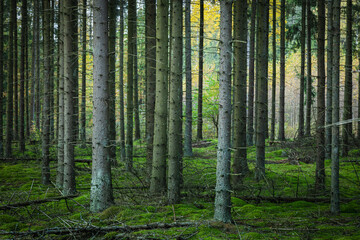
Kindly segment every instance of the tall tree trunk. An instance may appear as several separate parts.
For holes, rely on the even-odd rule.
[[[86,68],[87,58],[86,60],[87,52],[87,36],[86,32],[87,26],[87,0],[83,0],[82,5],[83,5],[82,14],[82,89],[81,87],[82,91],[81,98],[82,96],[81,105],[81,113],[80,136],[80,140],[85,148],[86,140]]]
[[[50,98],[50,141],[54,140],[55,134],[55,128],[54,124],[56,112],[55,103],[54,91],[55,79],[55,70],[54,57],[55,53],[54,28],[54,23],[55,19],[54,18],[54,14],[55,0],[51,0],[50,5],[50,38],[49,42],[50,48],[50,87],[50,92],[49,90]]]
[[[120,102],[120,153],[120,160],[121,162],[125,162],[126,158],[125,143],[125,126],[124,105],[124,54],[124,1],[120,0],[120,40],[119,38],[120,56],[119,76]]]
[[[307,68],[306,89],[306,116],[305,131],[305,135],[310,137],[311,133],[311,115],[312,95],[312,76],[311,72],[312,68],[311,55],[311,27],[312,29],[311,22],[311,0],[307,0],[307,6],[306,4],[307,14]]]
[[[279,117],[279,133],[278,138],[281,142],[285,140],[285,9],[285,0],[281,0],[281,24],[280,33],[281,37],[280,42],[280,96]]]
[[[197,139],[199,140],[203,139],[203,65],[204,49],[203,51],[204,43],[204,0],[200,0],[200,14],[199,45],[199,72],[198,93],[198,113],[197,134]]]
[[[316,130],[317,148],[316,171],[316,189],[321,191],[325,189],[325,137],[324,133],[325,133],[324,127],[325,123],[325,0],[319,0],[318,3],[318,75],[317,98],[317,119]]]
[[[13,62],[14,70],[13,68],[14,74],[14,87],[13,94],[14,98],[13,103],[14,109],[13,114],[14,112],[14,136],[13,134],[14,140],[19,140],[19,92],[18,87],[19,83],[18,74],[18,30],[17,17],[14,23],[14,51],[14,64]],[[16,16],[17,14],[17,0],[16,2]]]
[[[76,118],[75,114],[76,102],[75,98],[77,89],[76,86],[77,76],[77,37],[74,35],[77,35],[77,0],[64,0],[64,9],[66,10],[66,14],[64,14],[64,187],[64,195],[69,195],[76,192],[74,153],[74,147],[76,139]]]
[[[150,192],[153,194],[165,192],[166,188],[166,166],[167,144],[167,120],[168,112],[167,114],[168,106],[167,102],[168,100],[168,22],[168,7],[169,5],[168,0],[159,0],[157,3],[156,32],[156,91],[154,127],[153,157],[152,172],[150,184]]]
[[[271,128],[270,139],[272,142],[275,138],[275,131],[276,111],[276,79],[277,73],[276,75],[277,61],[277,52],[276,44],[277,46],[276,39],[276,15],[277,9],[276,1],[273,1],[273,26],[272,24],[273,37],[272,41],[273,47],[272,51],[273,57],[273,68],[272,87],[272,92],[271,119]]]
[[[11,157],[12,155],[13,123],[13,83],[14,85],[13,78],[13,70],[12,72],[13,66],[14,55],[13,48],[15,27],[16,15],[16,3],[15,1],[11,1],[10,8],[10,15],[9,38],[9,48],[8,67],[9,71],[8,71],[7,94],[7,118],[6,129],[7,127],[6,136],[5,157]]]
[[[29,75],[29,62],[28,51],[29,47],[28,40],[29,42],[28,32],[29,34],[28,24],[26,24],[25,45],[25,138],[27,138],[28,139],[30,135],[30,115],[29,108],[30,104],[29,93],[29,80],[30,82]]]
[[[134,42],[135,38],[136,18],[136,0],[129,0],[128,3],[128,58],[127,73],[128,77],[127,90],[127,121],[126,144],[126,169],[131,172],[133,164],[133,107],[134,109],[133,99],[134,71],[133,73],[134,67],[133,69],[134,61],[134,54],[135,46],[136,42]]]
[[[147,167],[148,175],[150,178],[152,166],[153,148],[154,126],[155,95],[156,85],[156,0],[145,0],[146,23],[145,32],[146,40],[145,38],[146,58],[146,130],[147,152]]]
[[[51,70],[50,61],[50,6],[50,0],[43,0],[44,16],[43,18],[44,22],[43,34],[44,38],[44,57],[43,55],[44,63],[44,69],[43,92],[43,105],[42,112],[43,110],[42,118],[43,116],[42,125],[42,184],[46,185],[50,183],[50,153],[49,149],[50,145],[50,74]]]
[[[231,50],[232,34],[231,36],[232,28],[232,1],[220,1],[220,47],[219,90],[219,129],[218,142],[217,159],[216,178],[214,219],[223,222],[227,223],[231,221],[231,199],[230,192],[231,188],[230,183],[230,172],[231,154],[230,150],[231,128],[231,56],[232,48]]]
[[[116,56],[115,52],[116,38],[116,22],[117,0],[109,0],[109,18],[108,22],[109,30],[109,60],[109,77],[108,81],[109,101],[109,139],[110,143],[109,150],[109,154],[110,160],[112,164],[116,164],[116,127],[115,106],[115,102],[116,98],[115,91],[115,68]]]
[[[63,188],[64,180],[64,67],[65,69],[64,60],[64,3],[65,2],[61,1],[59,3],[59,24],[58,22],[59,28],[59,64],[58,68],[59,72],[59,84],[58,89],[59,93],[58,102],[58,137],[57,135],[58,140],[57,165],[56,186],[61,189]]]
[[[346,10],[347,14],[346,21],[347,21],[346,28],[346,51],[345,74],[345,79],[344,98],[344,102],[343,121],[347,120],[352,119],[352,102],[353,98],[352,93],[352,39],[352,0],[347,0],[347,6]],[[342,140],[343,138],[342,147],[342,156],[348,156],[348,152],[350,148],[349,144],[352,137],[352,122],[344,124],[342,128]]]
[[[4,103],[3,98],[4,72],[4,62],[5,64],[4,58],[4,54],[1,54],[0,57],[0,156],[2,157],[4,153],[3,144],[4,146],[3,139],[3,118],[4,114],[3,109],[4,109],[3,105]],[[4,46],[4,0],[0,0],[0,52],[4,53],[3,52]]]
[[[36,39],[37,23],[36,18],[37,20],[37,7],[38,1],[34,1],[33,8],[33,27],[32,48],[32,72],[31,77],[32,75],[31,92],[30,117],[29,121],[30,125],[30,129],[32,130],[35,123],[36,117],[36,86],[37,82],[36,77],[36,49]]]
[[[360,85],[360,43],[360,24],[359,24],[357,29],[358,35],[357,34],[358,50],[358,68],[359,73],[358,76],[358,88]],[[360,121],[358,121],[357,126],[357,138],[359,142],[360,140]],[[360,94],[358,94],[358,118],[360,118]]]
[[[135,30],[134,43],[135,41],[134,48],[134,117],[135,129],[134,136],[135,140],[139,140],[141,138],[140,129],[139,107],[139,85],[138,78],[139,80],[138,67],[138,57],[137,50],[138,52],[137,43],[137,18],[135,18]]]
[[[185,55],[186,89],[186,119],[185,124],[184,147],[184,156],[189,157],[193,156],[192,145],[192,79],[191,56],[191,5],[191,0],[186,0],[185,20]]]
[[[35,43],[35,52],[36,50],[35,59],[35,96],[35,120],[36,128],[39,132],[40,128],[41,109],[40,100],[40,86],[41,82],[40,77],[40,64],[41,66],[40,59],[40,8],[41,4],[40,6],[41,1],[34,1],[35,5],[34,7],[34,11],[36,15],[36,20],[35,18],[36,24],[36,29],[34,38],[35,37],[36,38]]]
[[[111,107],[108,103],[110,98],[108,89],[108,77],[109,61],[107,53],[108,53],[108,31],[107,27],[108,17],[108,2],[101,0],[94,0],[94,70],[93,75],[94,79],[93,92],[93,140],[92,144],[93,148],[93,154],[91,190],[90,208],[92,212],[99,212],[111,206],[114,202],[112,189],[111,164],[109,154],[109,144],[111,144],[109,140],[109,112]]]
[[[182,65],[183,57],[182,59],[183,52],[182,33],[183,27],[182,0],[172,0],[172,34],[171,39],[172,43],[171,54],[171,63],[170,86],[169,132],[169,156],[168,179],[168,197],[169,203],[175,204],[180,202],[180,165],[182,157],[182,83]]]
[[[236,1],[234,9],[235,13],[234,20],[234,40],[235,38],[234,47],[234,142],[233,147],[235,150],[234,154],[233,169],[234,174],[232,180],[234,186],[240,183],[242,178],[247,174],[249,170],[246,157],[246,81],[247,73],[246,75],[247,67],[247,0],[242,0],[240,1]]]
[[[25,51],[27,28],[27,0],[22,0],[21,14],[22,18],[21,31],[21,51],[20,80],[20,125],[19,138],[20,142],[19,147],[20,152],[25,152],[25,103],[24,84],[26,80],[25,79]]]
[[[252,0],[251,9],[251,16],[250,37],[250,43],[249,64],[249,84],[248,89],[249,87],[248,98],[248,106],[247,127],[247,143],[248,147],[253,145],[254,127],[254,93],[255,73],[254,69],[255,61],[255,34],[256,18],[257,0]]]
[[[331,171],[331,210],[332,214],[340,214],[339,185],[339,126],[335,123],[339,123],[339,90],[340,68],[340,10],[341,0],[334,0],[333,3],[333,34],[333,61],[332,90],[332,105],[333,103],[332,112],[332,138]]]
[[[300,39],[301,49],[301,66],[300,81],[299,112],[299,120],[298,133],[298,137],[301,138],[304,136],[304,101],[305,81],[305,55],[306,25],[306,1],[308,0],[302,0],[302,7],[301,28],[301,35]]]
[[[333,22],[333,0],[327,0],[327,11],[328,9],[327,16],[327,78],[326,101],[326,125],[330,125],[332,122],[332,72],[333,64],[332,66],[333,58],[333,36],[332,32]],[[325,128],[325,155],[326,159],[332,158],[331,157],[331,153],[332,135],[332,131],[330,127]]]
[[[255,176],[257,180],[263,178],[265,174],[265,123],[267,120],[266,116],[267,100],[267,93],[263,91],[266,89],[267,81],[266,75],[267,69],[268,54],[266,44],[267,46],[267,23],[268,25],[267,15],[269,4],[269,0],[259,0],[258,3],[258,15],[257,13],[258,21],[257,34],[258,38],[257,45],[258,46],[257,53],[257,68],[258,68],[256,77],[257,81],[257,102],[256,106],[257,116],[256,139],[256,161]]]

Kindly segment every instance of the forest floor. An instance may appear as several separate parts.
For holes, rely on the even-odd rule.
[[[61,192],[53,186],[40,185],[41,170],[39,161],[25,158],[40,159],[40,147],[35,145],[27,146],[28,150],[24,155],[16,154],[17,159],[5,160],[0,161],[0,239],[162,239],[360,239],[360,150],[353,149],[348,158],[341,158],[340,169],[341,215],[333,216],[330,212],[330,160],[326,160],[326,190],[320,194],[314,190],[315,168],[314,164],[316,149],[313,139],[305,139],[300,142],[274,143],[266,148],[266,178],[259,182],[254,181],[255,147],[248,147],[248,159],[251,172],[232,193],[232,224],[224,224],[213,221],[216,169],[216,140],[208,140],[194,145],[194,157],[184,158],[182,198],[182,204],[168,205],[165,197],[156,197],[149,195],[147,188],[147,179],[145,175],[145,157],[136,157],[134,164],[135,173],[126,172],[122,163],[112,169],[115,205],[101,213],[94,214],[89,211],[91,171],[90,163],[76,162],[78,196],[66,199],[53,199],[61,196]],[[91,159],[91,146],[87,148],[76,148],[77,159]],[[135,156],[145,156],[145,149],[143,143],[137,142]],[[55,183],[56,169],[56,161],[51,163],[51,179]],[[40,202],[45,199],[51,202]]]

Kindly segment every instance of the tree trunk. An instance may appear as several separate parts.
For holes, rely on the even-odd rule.
[[[4,153],[3,148],[4,143],[3,140],[3,118],[4,114],[3,110],[4,108],[3,104],[4,104],[3,98],[4,72],[4,54],[1,54],[0,57],[0,156],[2,157]],[[0,0],[0,52],[3,53],[4,47],[4,0]]]
[[[85,148],[86,138],[86,68],[87,58],[86,60],[87,52],[87,36],[86,32],[87,26],[87,0],[83,0],[82,19],[82,92],[81,96],[82,98],[81,105],[81,109],[80,140]]]
[[[307,14],[307,68],[306,89],[306,116],[305,131],[305,135],[310,137],[311,133],[311,115],[312,95],[312,77],[311,72],[312,68],[311,55],[311,15],[311,0],[307,0],[307,6],[306,4]]]
[[[115,91],[115,74],[116,68],[115,70],[116,56],[115,52],[116,38],[116,22],[117,0],[110,0],[108,4],[109,4],[109,18],[108,22],[109,32],[109,50],[109,77],[108,81],[109,101],[109,140],[108,138],[110,144],[109,149],[109,154],[110,160],[112,164],[116,165],[116,127],[115,106],[115,102],[116,98]]]
[[[30,135],[30,117],[29,108],[30,104],[29,93],[29,80],[30,82],[29,75],[29,62],[28,51],[29,47],[28,40],[29,42],[28,32],[29,34],[28,24],[26,24],[25,47],[25,138],[28,139]]]
[[[203,139],[203,65],[204,49],[203,51],[204,43],[204,0],[200,0],[200,13],[199,40],[199,73],[198,94],[198,113],[197,134],[197,139],[199,140]]]
[[[339,175],[339,126],[333,123],[339,123],[339,90],[340,68],[340,10],[341,0],[334,0],[333,3],[333,34],[333,60],[332,91],[332,102],[333,106],[332,111],[332,118],[333,122],[332,131],[332,139],[331,172],[331,210],[332,214],[339,214],[340,212]]]
[[[343,118],[344,122],[346,120],[352,119],[352,98],[353,100],[352,91],[352,34],[352,0],[347,0],[347,6],[346,10],[347,14],[346,23],[347,21],[346,28],[346,47],[345,45],[346,51],[345,74],[344,102]],[[342,140],[343,138],[342,147],[342,156],[348,156],[348,152],[350,148],[349,144],[352,137],[352,122],[342,125]]]
[[[50,61],[50,0],[43,0],[43,6],[44,10],[43,12],[44,26],[43,30],[44,42],[44,53],[43,57],[44,61],[44,69],[43,92],[43,105],[42,112],[43,110],[42,118],[43,116],[42,125],[42,184],[46,185],[50,184],[50,161],[49,157],[50,153],[49,149],[50,145],[50,74],[51,70]]]
[[[42,1],[34,1],[34,10],[36,17],[35,22],[36,20],[36,29],[34,37],[35,37],[35,53],[36,51],[35,58],[35,109],[35,120],[36,130],[39,131],[40,129],[41,108],[40,101],[40,86],[41,82],[40,77],[40,64],[41,66],[40,59],[40,8],[40,2]]]
[[[186,89],[186,119],[185,124],[184,147],[184,156],[189,157],[193,156],[192,145],[192,79],[191,56],[191,5],[191,0],[186,0],[185,21],[185,55]]]
[[[13,136],[14,140],[19,140],[19,92],[18,87],[19,83],[18,74],[18,29],[17,18],[16,16],[16,21],[14,23],[14,44],[13,48],[14,52],[14,57],[13,61],[14,61],[13,65],[14,69],[13,68],[14,74],[14,80],[13,78],[14,84],[13,94],[14,98],[13,101],[14,111],[13,109],[14,117],[14,129]],[[17,16],[17,0],[16,2],[16,14]]]
[[[11,157],[12,155],[12,141],[13,137],[12,133],[13,127],[13,83],[14,85],[13,78],[13,70],[12,72],[13,66],[14,55],[13,48],[15,27],[16,15],[16,1],[11,1],[10,11],[10,15],[9,38],[9,48],[8,67],[7,65],[8,69],[7,96],[7,111],[6,136],[5,157]]]
[[[59,72],[59,84],[58,89],[59,93],[58,102],[58,134],[57,139],[58,137],[57,160],[57,165],[56,186],[62,190],[64,183],[64,66],[64,23],[64,4],[62,0],[59,3],[59,24],[58,22],[59,28],[59,64],[58,68]]]
[[[323,191],[325,188],[325,137],[324,133],[325,133],[324,127],[325,123],[325,0],[319,0],[318,3],[318,75],[317,98],[317,119],[316,130],[317,148],[316,171],[316,181],[315,186],[317,190]]]
[[[231,154],[230,150],[231,128],[231,56],[232,48],[231,50],[232,34],[231,36],[232,28],[232,1],[220,1],[220,56],[219,79],[220,80],[219,87],[219,129],[218,144],[217,157],[215,199],[214,219],[223,222],[227,223],[231,222],[231,197],[230,193],[231,189],[230,182],[230,172]]]
[[[76,139],[76,123],[75,108],[76,102],[74,99],[76,95],[75,93],[77,89],[75,83],[77,80],[77,66],[78,68],[77,59],[77,37],[74,35],[77,35],[77,0],[64,0],[64,9],[66,10],[66,14],[64,14],[64,187],[64,195],[70,195],[76,193],[74,154],[74,147]]]
[[[167,104],[168,98],[168,23],[168,0],[158,0],[157,5],[156,32],[156,91],[154,127],[154,142],[152,172],[150,184],[150,193],[155,194],[165,192],[166,188],[166,168],[167,146],[167,112],[168,108]]]
[[[139,106],[139,85],[138,81],[139,77],[138,70],[138,57],[137,50],[138,52],[137,43],[137,16],[135,22],[134,48],[134,117],[135,129],[134,136],[135,140],[139,140],[141,138],[140,129]]]
[[[111,164],[109,156],[109,134],[109,112],[111,108],[109,104],[108,77],[109,61],[107,53],[108,53],[108,31],[107,27],[108,19],[108,5],[107,1],[99,0],[94,0],[94,56],[94,69],[93,76],[94,80],[93,91],[93,139],[92,146],[93,150],[92,159],[92,170],[91,193],[90,208],[92,212],[99,212],[111,206],[113,203],[112,180],[111,175]]]
[[[267,81],[266,74],[267,76],[267,68],[268,54],[266,44],[267,46],[267,26],[268,22],[267,17],[267,13],[269,4],[269,0],[259,0],[258,3],[258,15],[257,13],[258,21],[257,34],[258,38],[257,45],[258,46],[257,53],[257,68],[258,68],[256,77],[257,81],[257,102],[256,106],[257,116],[256,139],[256,161],[255,176],[257,180],[263,178],[265,174],[265,125],[267,120],[266,116],[267,100],[267,93],[263,91],[266,89]]]
[[[182,65],[183,57],[182,59],[183,52],[182,33],[183,27],[182,0],[172,0],[172,32],[171,41],[172,41],[171,56],[170,92],[169,133],[169,156],[168,179],[168,199],[170,204],[175,204],[180,202],[180,165],[182,157],[182,83]]]
[[[50,141],[53,141],[55,136],[55,128],[54,123],[56,112],[55,104],[54,99],[55,101],[54,93],[55,77],[54,72],[55,74],[54,55],[55,55],[54,26],[54,20],[55,22],[54,15],[54,1],[56,0],[51,0],[50,5],[50,13],[49,11],[50,17],[50,38],[49,42],[50,50],[49,48],[50,54],[50,85],[50,89],[49,93],[50,97],[50,131]]]
[[[301,65],[300,82],[300,86],[299,107],[299,120],[298,133],[298,137],[301,138],[304,136],[304,100],[305,80],[305,55],[306,25],[306,0],[302,0],[302,7],[301,28],[301,35],[300,39],[301,49]]]
[[[277,63],[276,36],[276,15],[277,9],[276,1],[273,1],[273,26],[272,24],[273,37],[272,41],[273,47],[272,51],[273,57],[273,68],[272,87],[272,92],[271,119],[271,127],[270,140],[274,142],[275,137],[275,133],[276,113],[276,73]]]
[[[124,112],[124,60],[124,1],[120,0],[120,40],[119,38],[120,55],[119,77],[120,101],[120,133],[120,159],[121,163],[126,161],[125,140],[125,123],[124,117],[125,119]]]
[[[134,60],[134,54],[135,46],[136,42],[134,42],[135,38],[136,18],[136,0],[129,0],[128,3],[128,62],[127,71],[128,76],[127,91],[127,121],[126,144],[126,168],[128,171],[132,171],[133,161],[133,104],[133,96],[134,74],[133,70]]]
[[[251,17],[250,38],[250,43],[249,64],[249,83],[248,102],[248,106],[247,127],[247,143],[248,147],[253,145],[254,127],[254,93],[255,73],[254,69],[255,57],[255,37],[256,15],[256,11],[257,7],[256,4],[257,0],[252,0],[251,9]]]
[[[359,71],[358,76],[358,88],[360,85],[360,44],[359,46],[360,40],[360,23],[358,26],[357,32],[358,31],[357,39],[358,45],[358,65],[359,63],[358,68]],[[358,121],[357,126],[357,138],[359,142],[360,140],[360,121]],[[360,118],[360,94],[358,94],[358,118]]]
[[[285,140],[285,9],[285,0],[281,0],[281,24],[280,33],[281,37],[280,42],[280,94],[279,115],[279,133],[278,138],[281,142]]]
[[[246,75],[247,67],[247,0],[242,0],[240,1],[236,1],[234,9],[235,13],[234,20],[234,40],[235,38],[234,47],[234,141],[233,148],[235,149],[233,167],[233,174],[232,182],[234,186],[240,183],[242,178],[247,174],[249,170],[246,157],[246,81],[247,73]]]

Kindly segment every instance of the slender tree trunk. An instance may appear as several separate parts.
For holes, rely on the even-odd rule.
[[[193,156],[192,145],[192,83],[191,52],[191,0],[186,0],[185,21],[185,55],[186,89],[186,119],[185,124],[184,147],[184,156],[189,157]]]
[[[82,14],[82,91],[81,98],[82,96],[81,105],[81,113],[80,140],[82,143],[85,148],[86,140],[86,70],[87,58],[86,60],[87,54],[87,36],[86,32],[87,26],[87,0],[83,0],[82,5],[83,5]]]
[[[44,42],[44,57],[43,55],[44,63],[44,69],[43,92],[43,105],[42,112],[43,110],[42,118],[43,116],[42,125],[42,184],[46,185],[50,184],[50,153],[49,149],[50,145],[50,75],[51,71],[50,60],[50,6],[50,0],[43,0],[43,6],[44,10],[43,14],[44,26],[43,30]]]
[[[30,135],[30,117],[29,108],[30,104],[28,103],[30,102],[29,97],[29,80],[30,82],[29,75],[29,60],[28,53],[29,45],[28,43],[29,39],[28,35],[29,31],[28,26],[28,22],[26,25],[25,44],[25,138],[28,139]]]
[[[332,122],[332,72],[333,50],[333,36],[332,32],[333,22],[333,0],[327,0],[327,11],[328,9],[327,16],[327,72],[326,107],[326,125],[330,125]],[[332,158],[331,157],[331,148],[332,140],[332,131],[330,127],[325,128],[325,155],[326,159]]]
[[[345,79],[344,98],[344,102],[343,121],[347,120],[352,119],[352,102],[353,98],[352,87],[352,32],[352,0],[347,0],[346,17],[347,24],[346,25],[346,51],[345,74]],[[350,141],[352,138],[352,122],[342,125],[342,155],[343,156],[348,156],[348,152],[350,148]]]
[[[101,0],[94,0],[94,70],[93,75],[94,79],[93,92],[93,143],[92,141],[93,150],[92,159],[93,157],[92,170],[91,193],[90,208],[92,212],[99,212],[111,206],[114,202],[112,188],[111,165],[109,154],[109,134],[109,112],[111,107],[108,103],[110,98],[108,88],[109,87],[108,80],[109,59],[108,58],[108,31],[107,27],[108,19],[108,2]]]
[[[318,3],[318,75],[317,98],[317,125],[316,123],[317,147],[316,173],[316,189],[321,191],[325,189],[325,133],[324,127],[325,123],[325,0],[319,0]]]
[[[169,133],[169,156],[168,179],[168,197],[169,203],[175,204],[180,202],[180,165],[182,157],[182,83],[182,65],[183,57],[182,59],[183,52],[182,33],[183,27],[182,0],[172,0],[172,32],[171,41],[172,41],[171,56],[170,92]]]
[[[32,130],[36,120],[36,86],[37,82],[36,75],[36,52],[36,39],[37,23],[36,18],[37,20],[37,7],[38,1],[34,1],[33,8],[33,27],[32,48],[32,78],[31,91],[30,120],[29,119],[30,125],[30,129]]]
[[[4,75],[4,54],[1,54],[0,57],[0,156],[2,157],[4,152],[3,149],[3,118],[4,114],[3,109],[4,109],[3,104],[4,103],[3,99],[3,95]],[[3,53],[4,45],[4,0],[0,0],[0,52]]]
[[[339,123],[339,90],[340,68],[340,10],[341,0],[334,0],[333,3],[333,17],[334,15],[333,24],[333,61],[332,89],[332,102],[333,106],[332,111],[332,118],[333,122],[332,131],[332,138],[331,171],[331,214],[340,214],[339,183],[339,126],[335,123]]]
[[[120,0],[120,37],[119,41],[120,49],[120,57],[119,75],[120,103],[120,155],[120,160],[121,162],[125,162],[126,158],[125,143],[125,129],[124,102],[124,51],[124,1]]]
[[[231,50],[232,34],[231,36],[232,28],[232,1],[220,1],[220,58],[219,78],[220,82],[219,89],[219,131],[218,142],[217,159],[216,178],[214,219],[223,222],[227,223],[231,221],[231,198],[230,193],[231,189],[230,182],[230,172],[231,154],[230,150],[231,128],[231,56],[232,48]]]
[[[267,100],[267,93],[263,91],[266,89],[267,81],[266,74],[267,70],[267,66],[268,54],[266,44],[267,46],[267,26],[268,22],[267,17],[267,13],[269,4],[269,0],[259,0],[257,18],[258,16],[258,26],[257,30],[258,42],[257,56],[258,68],[256,77],[258,86],[257,87],[257,102],[256,106],[257,116],[256,139],[256,161],[255,176],[257,180],[263,178],[265,174],[265,123],[267,120],[266,116]]]
[[[14,131],[13,136],[14,140],[19,140],[19,91],[18,87],[19,83],[18,74],[18,29],[17,18],[16,16],[16,21],[14,23],[14,51],[14,64],[13,62],[14,70],[13,68],[14,74],[14,87],[13,94],[14,98],[13,103],[14,109],[13,114],[14,112]],[[16,14],[17,16],[17,0],[16,2]]]
[[[50,38],[49,42],[50,48],[50,87],[50,93],[49,91],[50,97],[50,141],[54,140],[55,134],[55,128],[54,124],[56,112],[55,103],[55,99],[54,94],[55,94],[54,90],[55,80],[55,67],[54,60],[55,50],[54,31],[54,20],[55,22],[54,15],[54,8],[55,4],[54,1],[56,0],[51,0],[50,5]]]
[[[69,195],[76,192],[74,154],[74,147],[76,140],[76,118],[75,114],[76,102],[75,98],[77,89],[76,83],[77,79],[77,66],[78,68],[77,59],[77,37],[74,35],[77,35],[77,0],[64,0],[64,9],[66,12],[64,15],[64,187],[64,195]]]
[[[134,67],[133,69],[134,61],[134,54],[135,46],[136,42],[134,42],[135,38],[136,18],[136,0],[129,0],[128,3],[128,64],[127,68],[128,72],[127,71],[128,76],[127,91],[127,121],[126,144],[126,169],[131,172],[133,164],[133,107],[134,109],[133,99],[134,71],[133,73]]]
[[[357,39],[358,45],[358,65],[359,63],[358,68],[359,73],[358,76],[358,88],[360,88],[359,85],[360,87],[360,43],[360,23],[358,26],[357,32],[358,31]],[[358,121],[357,126],[357,138],[359,142],[360,140],[360,121]],[[360,94],[358,94],[358,118],[360,118]]]
[[[245,0],[235,1],[234,14],[234,37],[235,41],[234,46],[234,141],[233,148],[235,148],[233,166],[233,174],[232,182],[234,186],[240,183],[242,178],[247,174],[249,170],[246,157],[246,94],[247,48],[247,1]]]
[[[276,46],[277,45],[276,40],[276,15],[277,9],[276,1],[273,1],[273,26],[272,24],[273,37],[272,41],[273,47],[272,51],[273,57],[273,68],[272,87],[272,96],[271,115],[271,128],[270,139],[272,142],[275,138],[275,132],[276,112],[276,78],[277,58]]]
[[[200,0],[200,14],[199,45],[199,73],[198,94],[198,113],[197,134],[197,139],[199,140],[203,139],[203,65],[204,49],[203,51],[204,43],[204,0]]]
[[[22,18],[21,31],[21,51],[20,80],[20,125],[19,138],[20,142],[19,147],[20,152],[25,152],[25,98],[24,88],[25,78],[25,51],[27,28],[27,0],[22,0],[21,14]]]
[[[60,1],[59,4],[59,60],[59,84],[58,89],[59,93],[58,102],[58,137],[57,135],[58,140],[57,165],[56,186],[61,189],[63,188],[64,180],[64,66],[65,68],[64,61],[64,5],[63,1]]]
[[[13,78],[13,70],[12,72],[13,66],[14,54],[13,49],[15,26],[14,22],[16,21],[16,3],[15,1],[11,1],[10,8],[10,15],[9,38],[9,48],[8,67],[9,71],[8,71],[7,94],[7,109],[6,136],[5,157],[10,157],[12,156],[12,152],[13,126],[13,83],[14,85]]]
[[[147,166],[148,176],[150,176],[152,167],[153,148],[154,126],[155,95],[156,85],[156,0],[145,0],[146,22],[145,32],[146,38],[146,47],[145,45],[146,51],[146,130],[147,152]]]
[[[306,116],[305,131],[305,135],[310,137],[311,133],[311,115],[312,95],[312,76],[311,69],[312,71],[311,52],[311,27],[312,29],[311,22],[311,0],[307,0],[307,6],[306,4],[307,14],[307,68],[306,89]]]
[[[305,49],[306,29],[306,0],[302,0],[302,7],[301,28],[301,38],[300,42],[301,46],[301,65],[300,82],[300,86],[299,107],[299,120],[298,133],[298,137],[301,138],[304,136],[304,100],[305,80]]]
[[[257,0],[252,0],[251,9],[251,16],[250,37],[250,43],[249,64],[249,79],[248,106],[247,127],[247,145],[252,147],[253,143],[254,129],[254,93],[255,73],[254,69],[255,57],[255,34],[256,18]]]
[[[109,139],[110,143],[109,150],[109,154],[110,160],[112,164],[116,165],[116,127],[115,106],[115,102],[116,98],[115,91],[115,68],[116,56],[115,52],[116,38],[116,22],[117,0],[109,0],[109,18],[108,22],[109,32],[109,62],[109,79],[108,83],[109,99]]]
[[[278,138],[281,142],[285,140],[285,9],[285,0],[281,0],[281,24],[280,33],[281,37],[280,42],[280,96],[279,117],[279,133]]]
[[[35,101],[35,120],[36,128],[39,132],[40,128],[41,109],[40,102],[40,86],[41,82],[40,77],[40,64],[41,66],[40,59],[40,2],[42,1],[34,1],[35,5],[34,8],[34,12],[36,12],[36,20],[35,18],[36,24],[36,29],[34,38],[35,37],[36,38],[35,43],[35,52],[36,50],[35,59],[35,82],[36,80],[35,87],[35,96],[36,94]]]
[[[139,107],[139,90],[138,75],[139,77],[138,70],[138,58],[137,49],[138,51],[137,44],[137,16],[135,19],[135,24],[134,49],[134,117],[135,129],[134,136],[135,140],[139,140],[141,138],[140,129]]]
[[[167,102],[168,100],[168,14],[168,0],[159,0],[157,3],[156,32],[156,86],[155,115],[154,120],[155,124],[154,129],[154,142],[152,172],[150,184],[150,191],[152,194],[163,193],[166,189],[166,172],[167,138],[167,120],[168,112],[167,114],[168,106]]]

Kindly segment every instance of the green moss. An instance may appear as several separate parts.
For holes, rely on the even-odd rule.
[[[353,149],[349,151],[348,155],[351,157],[359,157],[360,155],[360,149]]]
[[[103,220],[106,219],[111,219],[117,216],[121,210],[121,208],[117,206],[112,206],[108,208],[99,214],[99,218]]]
[[[22,223],[16,222],[9,222],[11,223],[6,223],[0,226],[0,229],[6,231],[17,231],[25,227],[26,225]]]
[[[0,224],[10,223],[18,221],[16,220],[18,219],[14,217],[6,214],[2,214],[1,216],[0,214]]]
[[[360,200],[354,200],[346,204],[342,204],[341,207],[341,212],[344,213],[360,213]]]
[[[107,233],[104,237],[104,239],[110,239],[108,240],[112,239],[116,239],[116,235],[120,234],[117,232],[111,232]]]
[[[233,206],[237,206],[239,207],[243,206],[247,204],[248,203],[243,200],[235,197],[232,197],[231,200]]]
[[[296,208],[305,208],[303,209],[309,208],[316,207],[316,204],[310,202],[302,201],[297,201],[287,204],[289,207]]]
[[[241,235],[242,237],[242,239],[250,240],[255,239],[264,239],[265,236],[264,235],[257,232],[249,232]]]

